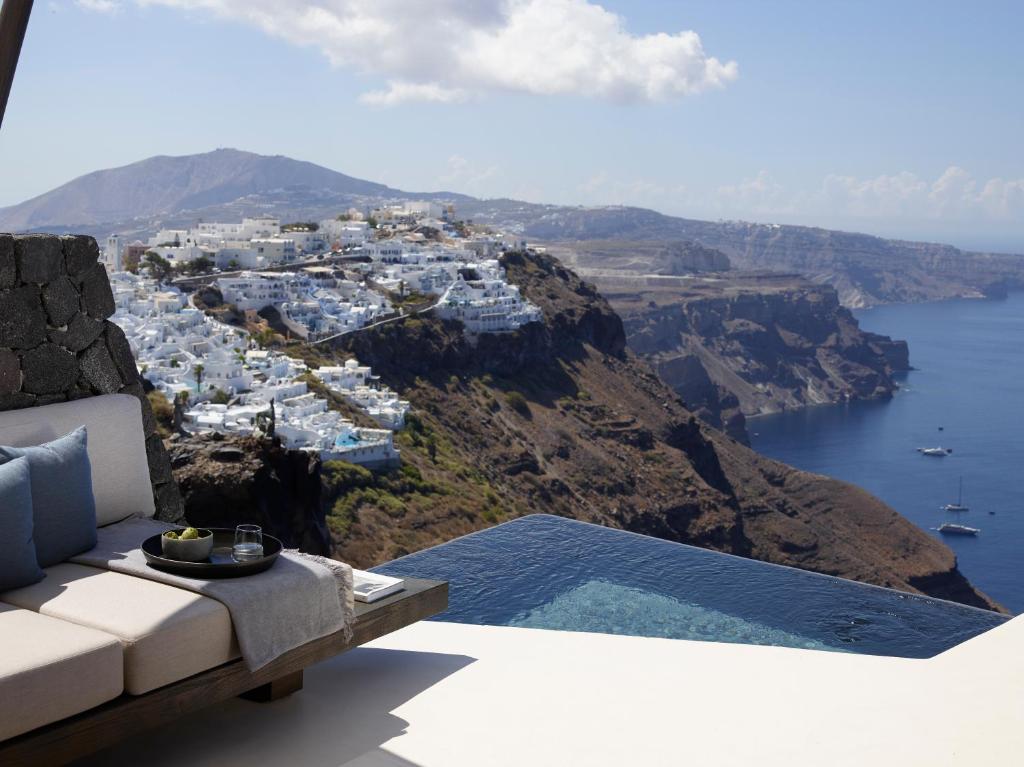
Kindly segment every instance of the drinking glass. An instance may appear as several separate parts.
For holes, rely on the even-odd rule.
[[[236,526],[232,556],[237,561],[249,561],[262,558],[263,554],[262,531],[259,525],[245,524]]]

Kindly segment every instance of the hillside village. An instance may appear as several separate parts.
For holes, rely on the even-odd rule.
[[[392,434],[404,426],[409,403],[378,381],[370,368],[351,358],[340,366],[309,367],[304,361],[267,347],[247,329],[270,316],[277,331],[294,340],[317,344],[385,322],[401,321],[415,313],[432,312],[443,319],[459,320],[471,343],[480,333],[505,333],[541,319],[541,310],[521,297],[518,287],[509,283],[498,259],[502,252],[526,247],[521,239],[491,232],[473,232],[452,218],[452,210],[432,203],[412,202],[372,211],[365,219],[357,210],[317,223],[286,225],[270,217],[248,218],[239,223],[199,223],[193,229],[161,230],[147,242],[123,243],[117,235],[109,237],[102,257],[111,279],[117,310],[113,319],[126,332],[142,376],[174,406],[174,428],[192,433],[273,434],[288,448],[318,452],[324,460],[343,460],[373,468],[395,465],[401,461]],[[329,407],[328,401],[310,389],[310,373],[325,387],[374,420],[381,428],[361,428]],[[206,310],[210,300],[244,322],[229,324]],[[203,296],[197,307],[195,290]]]

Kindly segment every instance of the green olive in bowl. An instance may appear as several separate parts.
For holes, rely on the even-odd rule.
[[[179,561],[200,562],[209,558],[213,548],[213,533],[210,529],[189,527],[183,529],[168,531],[161,536],[162,552],[165,557]]]

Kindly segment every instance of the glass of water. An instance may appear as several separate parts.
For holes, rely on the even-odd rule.
[[[263,558],[262,531],[260,525],[244,524],[236,526],[232,555],[234,560],[241,562]]]

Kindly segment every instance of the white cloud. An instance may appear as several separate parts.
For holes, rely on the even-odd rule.
[[[481,167],[458,155],[452,155],[448,159],[447,170],[438,177],[438,183],[444,190],[455,191],[477,195],[488,196],[488,181],[496,177],[499,171],[498,167],[493,165]]]
[[[713,198],[716,211],[728,217],[784,216],[833,217],[851,219],[1015,222],[1024,217],[1024,178],[1007,180],[998,177],[979,182],[966,170],[957,166],[949,166],[932,182],[908,171],[865,178],[829,173],[817,189],[789,189],[776,181],[765,171],[734,185],[720,186]]]
[[[670,208],[674,209],[691,199],[691,193],[685,185],[677,183],[667,183],[645,178],[626,179],[614,177],[606,170],[602,169],[575,186],[575,188],[556,196],[566,201],[596,205],[617,204],[643,206],[663,209]]]
[[[738,184],[720,186],[716,191],[715,198],[718,204],[725,209],[735,209],[749,211],[748,215],[780,214],[788,211],[792,204],[782,186],[774,180],[766,170],[761,170],[755,177],[742,180]]]
[[[420,101],[442,103],[455,103],[464,101],[469,97],[464,89],[454,89],[446,88],[435,83],[413,83],[401,81],[389,81],[387,90],[372,91],[362,94],[359,99],[364,103],[379,106],[391,106],[410,101]]]
[[[364,94],[363,101],[384,106],[410,101],[454,102],[496,91],[539,95],[577,95],[623,102],[663,101],[725,86],[738,76],[737,64],[707,55],[698,34],[692,31],[631,35],[621,17],[588,0],[436,0],[432,2],[388,0],[134,0],[141,5],[157,5],[205,11],[225,19],[251,24],[274,36],[298,45],[319,47],[332,63],[386,79],[388,88]],[[84,4],[108,4],[112,0],[78,0]]]
[[[84,10],[101,13],[109,13],[117,11],[119,7],[117,0],[75,0],[75,4]]]

